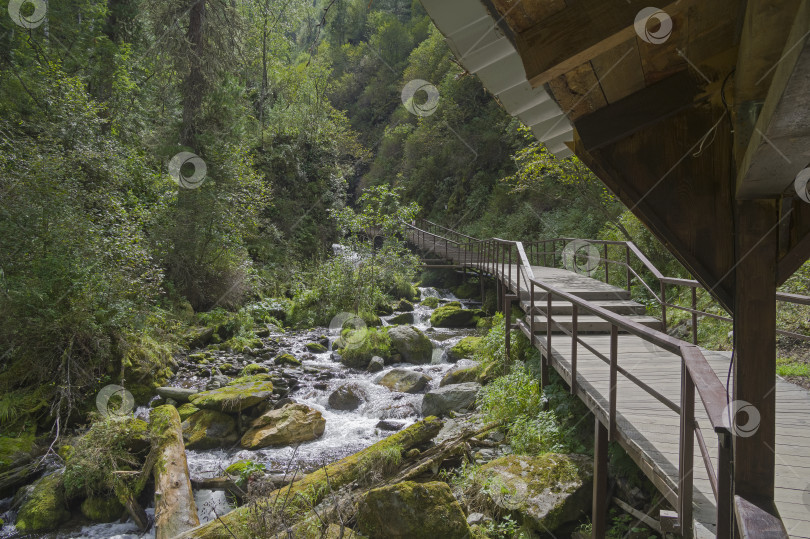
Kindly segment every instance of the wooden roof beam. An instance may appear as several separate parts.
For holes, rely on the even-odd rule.
[[[523,60],[527,78],[533,87],[540,86],[564,74],[604,52],[622,44],[636,35],[634,23],[639,11],[649,6],[649,0],[629,0],[625,2],[606,2],[602,0],[578,0],[563,10],[544,19],[539,23],[516,36],[517,47]],[[670,15],[687,7],[690,2],[681,0],[667,6],[662,10]]]
[[[802,0],[780,59],[772,65],[773,77],[763,106],[750,136],[746,151],[738,170],[736,197],[740,199],[771,198],[792,192],[792,185],[797,174],[810,163],[810,94],[807,90],[810,85],[810,0]]]

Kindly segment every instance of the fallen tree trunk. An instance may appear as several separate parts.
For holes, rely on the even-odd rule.
[[[437,435],[443,424],[438,418],[429,417],[361,451],[320,469],[289,485],[272,492],[261,501],[250,506],[241,507],[214,521],[179,535],[177,539],[236,539],[255,537],[261,535],[271,535],[280,527],[286,527],[287,522],[300,518],[332,492],[355,481],[364,463],[373,462],[372,456],[376,453],[396,445],[401,446],[403,452],[429,441]]]
[[[155,484],[155,521],[156,539],[169,539],[199,525],[198,515],[190,481],[179,414],[174,406],[164,405],[153,409],[150,416],[150,426],[152,442],[152,450],[156,456],[155,464],[153,468]]]

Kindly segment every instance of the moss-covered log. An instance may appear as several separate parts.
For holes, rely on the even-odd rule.
[[[255,535],[251,527],[251,517],[255,517],[259,512],[278,513],[283,511],[286,515],[303,517],[310,507],[318,504],[331,492],[355,481],[362,472],[363,462],[373,462],[372,455],[395,446],[400,446],[403,452],[435,438],[442,426],[442,421],[435,417],[429,417],[361,451],[320,469],[285,487],[272,492],[255,507],[246,506],[235,510],[219,519],[184,533],[177,539],[218,539],[249,538]]]
[[[174,406],[164,405],[153,409],[150,416],[150,428],[152,432],[152,448],[157,456],[153,469],[155,484],[155,517],[156,539],[167,539],[173,537],[199,525],[198,515],[190,481],[179,414]]]

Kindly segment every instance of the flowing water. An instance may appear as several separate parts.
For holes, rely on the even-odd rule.
[[[422,330],[431,339],[434,349],[432,363],[423,365],[401,364],[387,365],[383,371],[374,374],[347,368],[333,359],[331,350],[316,355],[306,350],[305,344],[327,333],[329,329],[272,334],[269,338],[278,340],[278,353],[290,352],[302,361],[302,369],[284,369],[283,376],[291,381],[289,398],[320,411],[327,422],[323,437],[296,447],[267,448],[256,450],[234,449],[188,450],[187,457],[190,476],[195,479],[223,476],[225,468],[236,461],[244,459],[263,464],[267,472],[280,473],[297,468],[307,472],[361,450],[390,435],[391,431],[377,427],[381,420],[388,420],[402,428],[419,420],[423,394],[409,394],[394,392],[374,383],[375,379],[394,368],[407,369],[423,373],[431,378],[427,390],[437,388],[442,377],[452,368],[469,364],[469,359],[454,364],[447,361],[446,351],[465,336],[475,334],[475,330],[430,328],[431,308],[416,304],[414,312],[414,326]],[[132,522],[84,526],[50,536],[57,538],[102,538],[133,539],[139,537],[153,537],[153,530],[140,535]],[[197,490],[195,496],[201,522],[207,522],[230,511],[232,507],[223,491]],[[366,394],[366,401],[354,411],[339,411],[331,409],[328,404],[329,395],[338,387],[347,382],[355,383]],[[204,389],[208,379],[182,368],[169,385]],[[438,297],[442,302],[460,301],[465,308],[480,308],[479,303],[459,299],[447,291],[433,288],[420,288],[421,297]],[[270,367],[271,361],[241,354],[218,352],[218,357],[239,368],[251,363],[266,363]],[[8,525],[0,531],[0,537],[13,537],[13,526]],[[149,407],[139,407],[135,415],[148,420]],[[13,514],[0,514],[6,522],[13,521]],[[384,325],[389,325],[389,320],[397,314],[381,318]],[[4,511],[3,500],[0,500],[0,512]]]

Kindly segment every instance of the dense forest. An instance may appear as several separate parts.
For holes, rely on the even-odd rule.
[[[178,370],[178,356],[207,344],[211,350],[248,353],[266,344],[258,325],[294,331],[328,326],[340,312],[355,313],[364,324],[375,327],[397,301],[419,303],[417,285],[449,288],[460,283],[419,269],[419,258],[400,238],[401,223],[421,216],[479,238],[494,236],[525,240],[562,237],[632,240],[669,276],[689,275],[618,200],[575,158],[557,160],[457,62],[418,0],[68,0],[57,2],[8,0],[0,15],[0,437],[4,449],[27,451],[34,443],[52,453],[79,430],[97,433],[96,446],[117,437],[94,424],[97,392],[110,384],[121,384],[144,406]],[[482,404],[493,421],[521,421],[512,432],[515,447],[581,447],[580,434],[567,431],[563,419],[582,412],[559,392],[543,397],[559,404],[559,419],[529,402],[540,398],[526,371],[514,370],[492,386]],[[482,321],[483,356],[502,357],[503,318]],[[76,478],[75,464],[65,472],[66,488],[98,494],[116,489],[109,475],[98,476],[95,492],[89,478]],[[730,347],[729,325],[706,320],[703,338],[718,348]],[[787,347],[783,354],[784,374],[810,376],[803,352]],[[525,388],[524,409],[503,411],[494,402],[514,387]],[[779,320],[787,328],[806,330],[803,312],[784,311]],[[805,293],[810,270],[802,269],[785,289]],[[372,349],[384,356],[386,332],[369,328]],[[509,537],[516,529],[508,519],[492,525],[491,537]],[[633,298],[656,309],[646,291],[638,286]],[[700,295],[701,308],[716,309],[708,295]],[[525,342],[514,353],[529,360]],[[119,465],[127,459],[117,453],[107,457]],[[0,479],[10,464],[0,457]],[[372,261],[358,266],[353,255]],[[89,459],[84,470],[100,464]]]

